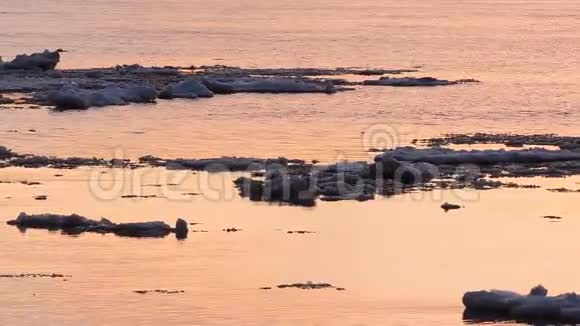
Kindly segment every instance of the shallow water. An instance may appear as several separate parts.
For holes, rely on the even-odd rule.
[[[354,92],[331,95],[268,95],[240,94],[193,101],[178,100],[161,102],[156,105],[133,105],[125,107],[111,107],[85,111],[59,113],[46,110],[7,110],[0,113],[0,132],[3,144],[19,152],[65,156],[129,157],[134,158],[149,154],[167,158],[184,157],[189,158],[218,157],[223,155],[254,156],[267,158],[280,156],[327,161],[369,159],[375,156],[366,152],[372,148],[382,148],[408,144],[415,138],[437,136],[447,133],[478,132],[553,133],[576,135],[580,123],[580,112],[575,108],[558,110],[552,107],[548,110],[522,104],[502,109],[503,96],[488,100],[484,107],[477,104],[488,93],[495,93],[494,86],[487,84],[430,89],[364,88]]]
[[[21,152],[64,156],[135,157],[151,154],[167,157],[207,157],[227,155],[316,159],[325,161],[371,159],[368,149],[409,143],[412,139],[454,132],[497,132],[577,134],[580,123],[580,28],[580,7],[573,1],[404,1],[295,1],[288,3],[257,1],[157,1],[3,0],[0,9],[0,54],[6,58],[22,52],[61,47],[72,51],[64,55],[62,67],[110,66],[122,63],[157,65],[225,64],[258,67],[333,67],[346,66],[400,68],[421,67],[417,76],[480,79],[482,84],[422,89],[368,88],[332,95],[267,95],[241,94],[194,101],[176,101],[60,113],[41,110],[0,110],[0,143]],[[204,174],[185,174],[185,187],[165,189],[169,199],[101,199],[90,191],[90,183],[101,170],[81,169],[72,171],[1,169],[0,180],[42,181],[43,185],[0,184],[0,220],[12,219],[20,212],[76,213],[122,221],[186,218],[209,233],[192,233],[184,243],[173,239],[139,240],[89,234],[75,237],[35,230],[24,233],[0,223],[0,273],[54,272],[74,275],[67,283],[57,279],[0,279],[0,323],[8,325],[245,324],[274,325],[462,325],[462,292],[482,288],[505,288],[524,292],[540,281],[554,293],[580,289],[575,255],[578,251],[578,194],[551,193],[543,189],[490,191],[473,193],[439,192],[407,195],[363,203],[321,203],[312,209],[251,203],[237,198],[228,176],[218,175],[214,185],[224,197],[180,195],[195,190]],[[122,194],[135,193],[141,184],[167,182],[166,171],[136,170],[119,178],[127,188]],[[262,287],[310,280],[345,287],[347,291],[258,290]],[[580,188],[576,179],[516,180],[520,182]],[[186,290],[180,295],[138,295],[131,291],[158,288]],[[438,206],[445,201],[460,202],[467,208],[445,214]],[[540,218],[544,215],[561,215],[565,219],[556,224]],[[285,230],[310,229],[316,234],[288,235]],[[231,235],[220,230],[231,226],[244,229]],[[48,194],[48,201],[34,201],[33,195]],[[145,186],[147,194],[162,190]]]
[[[34,325],[46,322],[53,324],[123,325],[129,323],[156,325],[169,320],[171,324],[366,324],[410,325],[423,324],[460,325],[462,309],[460,298],[464,291],[476,288],[508,288],[526,292],[531,285],[542,282],[554,293],[579,288],[577,273],[580,263],[571,258],[580,248],[575,236],[579,227],[577,194],[550,193],[546,189],[473,191],[440,191],[411,194],[368,202],[320,203],[314,208],[304,208],[259,204],[240,199],[233,189],[230,175],[219,174],[209,177],[205,173],[169,172],[160,169],[116,170],[80,169],[71,171],[11,169],[0,170],[0,181],[41,181],[43,185],[27,186],[17,183],[0,184],[0,191],[13,197],[0,199],[3,219],[15,217],[20,211],[33,212],[77,213],[96,218],[105,216],[115,221],[163,220],[172,224],[178,216],[199,224],[190,227],[208,233],[191,233],[189,239],[180,242],[171,237],[153,240],[120,238],[112,235],[67,236],[43,230],[31,230],[21,233],[14,227],[0,224],[0,247],[4,248],[2,273],[53,272],[73,275],[67,282],[56,279],[0,279],[2,315],[5,324]],[[326,290],[258,289],[262,287],[309,280],[345,287],[346,291]],[[171,289],[187,291],[178,295],[136,294],[131,291],[142,289]],[[548,187],[565,186],[573,188],[580,178],[563,180],[534,180]],[[104,190],[111,180],[124,180],[117,193],[101,192],[93,181],[97,175]],[[461,202],[466,208],[446,213],[438,207],[444,201]],[[156,194],[167,198],[121,199],[123,194]],[[542,215],[558,215],[565,218],[558,223],[543,219]],[[313,234],[286,234],[292,230],[311,230]],[[242,228],[242,232],[226,233],[221,230],[230,227]],[[48,201],[34,201],[33,195],[46,194]],[[182,192],[199,192],[199,196],[183,196]],[[163,183],[161,188],[146,185]],[[177,181],[178,186],[164,186]]]
[[[347,66],[401,68],[421,67],[418,75],[452,79],[473,78],[481,80],[483,84],[421,89],[368,87],[335,95],[265,95],[245,94],[218,97],[211,100],[163,102],[155,106],[134,106],[67,113],[51,113],[44,110],[1,112],[0,131],[38,129],[39,135],[2,134],[3,143],[19,150],[50,154],[111,156],[120,148],[129,158],[147,154],[195,157],[223,155],[286,156],[323,160],[368,158],[365,149],[406,143],[416,137],[435,136],[450,132],[502,132],[575,134],[580,124],[580,75],[579,71],[580,31],[577,22],[580,10],[573,1],[472,1],[460,4],[448,1],[345,1],[274,3],[263,1],[213,1],[211,5],[197,1],[60,1],[4,0],[0,22],[0,53],[7,57],[41,48],[63,47],[72,51],[64,55],[62,67],[110,66],[121,63],[137,63],[155,65],[225,64],[258,67],[343,67]]]

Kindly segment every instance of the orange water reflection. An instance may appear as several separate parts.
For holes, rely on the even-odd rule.
[[[68,282],[50,279],[0,279],[0,305],[11,308],[3,311],[3,319],[8,324],[34,325],[42,321],[60,325],[74,323],[120,325],[131,323],[154,325],[170,320],[172,324],[376,324],[411,325],[435,322],[447,325],[461,324],[461,294],[467,290],[485,288],[505,288],[523,291],[540,282],[556,293],[580,288],[576,275],[580,264],[572,258],[580,248],[576,239],[578,203],[574,194],[551,193],[544,189],[520,190],[495,190],[475,193],[440,192],[413,194],[367,202],[322,203],[311,209],[253,203],[239,198],[214,201],[200,195],[184,201],[157,198],[100,200],[91,193],[87,180],[94,169],[65,170],[63,177],[54,177],[55,170],[2,169],[0,180],[42,181],[43,185],[27,186],[16,183],[0,184],[2,219],[12,218],[22,211],[30,212],[77,213],[96,218],[104,216],[116,221],[164,220],[173,223],[178,216],[200,224],[191,227],[209,233],[192,233],[186,241],[180,242],[171,237],[153,240],[119,238],[111,235],[85,234],[74,238],[41,230],[29,230],[23,234],[13,227],[0,224],[0,246],[5,249],[0,261],[4,273],[39,272],[58,272],[74,275]],[[260,287],[309,280],[345,287],[348,291],[259,290]],[[134,289],[185,289],[185,295],[138,295]],[[547,187],[561,186],[573,187],[580,179],[526,180],[540,182]],[[203,174],[192,175],[177,190],[205,191],[197,186]],[[460,202],[466,209],[445,213],[438,206],[444,201]],[[154,184],[163,170],[157,170],[140,180],[141,184]],[[559,224],[542,219],[542,215],[559,215],[565,217]],[[290,235],[287,230],[312,230],[314,234]],[[242,228],[243,232],[225,233],[220,230],[229,227]],[[31,197],[41,193],[49,196],[47,201],[36,201]],[[160,191],[146,187],[148,195]]]

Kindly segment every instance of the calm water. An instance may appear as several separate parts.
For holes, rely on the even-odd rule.
[[[65,67],[111,66],[122,63],[157,65],[226,64],[253,67],[343,67],[348,66],[398,68],[422,67],[419,74],[451,79],[478,78],[484,84],[431,89],[364,88],[357,91],[332,95],[241,95],[217,97],[211,100],[165,102],[155,106],[136,106],[56,114],[45,111],[13,111],[0,114],[0,131],[37,129],[39,134],[2,134],[3,144],[25,151],[59,155],[94,155],[110,157],[119,147],[130,158],[146,154],[197,157],[229,154],[263,156],[282,155],[323,160],[368,158],[360,132],[387,128],[389,142],[405,143],[414,138],[450,132],[492,131],[577,133],[580,122],[580,30],[580,8],[575,1],[453,1],[447,0],[413,1],[295,1],[288,3],[243,0],[239,1],[150,1],[3,0],[0,12],[0,53],[6,57],[39,49],[60,47],[71,50],[63,59]]]
[[[74,275],[67,283],[57,279],[0,279],[2,320],[7,325],[127,325],[256,324],[305,325],[460,325],[462,310],[460,299],[464,291],[477,288],[507,288],[524,291],[541,281],[555,293],[580,288],[577,272],[580,265],[574,257],[580,248],[576,233],[579,227],[577,194],[555,194],[544,189],[444,192],[413,194],[368,202],[323,203],[312,209],[256,204],[237,198],[230,177],[183,172],[171,173],[158,169],[110,171],[99,177],[105,189],[111,180],[124,181],[116,197],[110,200],[89,181],[102,171],[90,169],[65,171],[63,177],[54,177],[55,170],[2,169],[0,181],[40,180],[44,185],[0,184],[0,191],[13,197],[0,199],[2,218],[12,218],[21,211],[34,212],[77,213],[97,218],[104,215],[116,221],[164,220],[172,224],[178,216],[199,224],[191,227],[208,233],[192,233],[187,241],[180,242],[171,237],[155,240],[131,239],[91,234],[74,237],[32,229],[23,234],[13,227],[0,224],[3,273],[38,272],[60,272]],[[308,280],[344,286],[348,291],[258,290],[262,287]],[[134,289],[185,289],[185,295],[138,295]],[[445,214],[438,206],[444,201],[462,202],[467,208]],[[546,186],[577,187],[580,178],[544,181]],[[168,199],[121,199],[122,194],[157,194]],[[565,216],[563,222],[553,223],[542,218],[543,214]],[[180,185],[157,188],[145,185],[178,181]],[[309,230],[317,233],[301,235],[286,234],[290,230]],[[242,228],[240,233],[225,233],[220,230],[231,227]],[[34,201],[33,195],[48,195],[48,201]],[[182,192],[200,192],[200,196],[182,196]],[[212,189],[226,189],[217,195]]]
[[[68,48],[63,67],[111,66],[125,62],[152,65],[228,64],[255,67],[347,67],[422,68],[419,74],[451,79],[476,78],[484,82],[479,85],[426,89],[365,88],[337,95],[231,95],[207,100],[162,102],[154,106],[139,105],[63,113],[40,110],[0,110],[0,144],[25,152],[65,155],[138,157],[149,153],[166,157],[206,157],[226,155],[284,156],[328,161],[369,158],[368,147],[407,143],[414,138],[469,131],[578,134],[580,122],[580,7],[576,1],[418,1],[296,1],[285,3],[266,1],[142,1],[2,0],[0,7],[0,55],[6,57],[45,48]],[[195,191],[204,175],[187,175],[179,189],[169,189],[170,199],[103,200],[90,191],[89,181],[98,171],[82,169],[64,172],[64,178],[54,178],[55,170],[0,169],[0,180],[43,181],[43,185],[0,184],[0,220],[14,218],[20,211],[73,213],[122,221],[186,218],[209,233],[193,233],[186,242],[173,239],[137,240],[95,235],[67,237],[42,231],[20,232],[0,223],[0,273],[56,272],[74,275],[68,282],[50,279],[0,280],[0,323],[7,325],[189,325],[193,324],[268,325],[462,325],[460,296],[468,289],[506,288],[523,291],[542,281],[552,292],[580,290],[579,263],[573,258],[580,248],[577,194],[553,194],[544,189],[410,195],[364,203],[323,203],[312,209],[259,205],[236,198],[228,176],[219,175],[213,186],[228,196],[183,197],[180,193]],[[164,171],[138,170],[122,177],[127,195],[141,189],[141,185],[167,179]],[[257,290],[261,287],[308,280],[346,287],[347,291]],[[185,295],[134,295],[133,289],[185,289]],[[517,181],[579,188],[578,179]],[[445,215],[438,206],[445,200],[463,203],[468,208]],[[548,223],[541,215],[564,215],[562,223]],[[284,233],[294,229],[314,230],[318,233],[295,236]],[[220,230],[234,226],[245,230],[231,235]],[[48,194],[48,201],[34,201],[33,195]],[[144,187],[149,194],[160,190]]]

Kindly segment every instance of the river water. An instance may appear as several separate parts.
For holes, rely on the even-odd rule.
[[[579,134],[580,119],[580,6],[573,0],[376,1],[366,0],[285,1],[71,0],[2,0],[0,4],[0,55],[7,59],[17,54],[48,48],[66,48],[61,68],[102,67],[119,64],[170,65],[228,64],[249,67],[308,67],[419,68],[413,75],[452,79],[475,78],[483,83],[439,88],[363,88],[333,95],[270,95],[240,94],[193,101],[183,100],[59,113],[43,110],[0,110],[0,144],[21,152],[62,156],[137,157],[144,155],[199,158],[232,155],[299,158],[326,161],[371,159],[368,148],[408,144],[412,139],[456,132],[494,132]],[[42,181],[42,185],[0,184],[0,220],[12,219],[19,213],[77,213],[96,218],[103,216],[119,221],[164,220],[172,223],[182,216],[208,233],[192,233],[186,242],[173,239],[138,240],[96,235],[69,236],[34,230],[22,234],[12,227],[0,224],[0,273],[56,272],[73,275],[67,282],[57,279],[0,279],[0,323],[7,325],[185,325],[212,324],[245,325],[462,325],[462,292],[482,288],[508,288],[523,292],[541,282],[554,292],[580,290],[576,273],[580,266],[573,258],[580,248],[577,195],[546,192],[546,186],[580,188],[577,178],[549,180],[517,180],[544,185],[543,189],[413,194],[361,203],[322,203],[311,209],[257,204],[237,198],[229,175],[217,175],[218,193],[187,197],[180,194],[197,190],[210,176],[190,173],[177,189],[164,189],[169,198],[138,199],[103,198],[90,189],[97,169],[80,169],[71,171],[0,169],[0,181]],[[162,190],[140,186],[176,177],[154,168],[120,177],[126,192]],[[262,287],[310,280],[345,287],[347,291],[258,290]],[[180,295],[136,295],[133,290],[160,288],[186,290]],[[438,206],[445,201],[461,202],[467,208],[445,214]],[[542,215],[560,215],[566,218],[558,224],[545,221]],[[309,229],[313,234],[289,235],[286,230]],[[244,229],[234,235],[220,231],[230,226]],[[48,201],[35,201],[32,196],[46,194]]]

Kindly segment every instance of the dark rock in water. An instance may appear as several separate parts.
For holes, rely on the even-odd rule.
[[[263,159],[254,158],[232,157],[221,157],[223,158],[201,159],[181,159],[167,160],[166,165],[168,169],[180,169],[203,170],[214,172],[229,171],[251,171],[264,169],[267,162]]]
[[[405,168],[406,173],[412,176],[413,180],[410,182],[403,182],[409,184],[419,184],[428,182],[436,178],[440,177],[441,172],[438,167],[430,163],[426,162],[416,162],[411,164],[405,163],[406,170]],[[404,179],[405,174],[403,174],[401,179]]]
[[[172,85],[168,86],[163,90],[159,94],[159,98],[164,99],[185,98],[192,99],[200,97],[213,97],[214,95],[202,82],[197,79],[190,78]]]
[[[332,202],[348,200],[354,200],[362,202],[374,199],[375,198],[374,194],[370,193],[366,193],[359,192],[355,193],[351,193],[340,195],[335,195],[331,196],[327,195],[321,196],[320,199],[321,201]]]
[[[304,283],[282,284],[276,287],[281,289],[286,288],[296,288],[305,290],[318,289],[324,289],[333,288],[342,290],[346,290],[343,288],[337,288],[331,284],[327,283],[314,283],[310,281]]]
[[[363,82],[332,76],[398,74],[415,70],[358,69],[354,68],[320,69],[316,68],[296,68],[248,69],[218,65],[214,66],[190,67],[144,67],[140,65],[125,65],[109,68],[67,69],[52,72],[60,56],[59,51],[17,57],[12,63],[0,63],[0,69],[5,72],[0,77],[0,93],[14,93],[27,94],[17,100],[29,104],[48,106],[54,105],[45,95],[57,91],[65,85],[77,85],[80,89],[94,91],[89,100],[78,94],[64,94],[60,106],[64,109],[79,110],[91,106],[120,105],[121,101],[111,101],[108,94],[103,94],[101,90],[112,87],[123,88],[141,86],[162,90],[160,98],[184,98],[211,97],[212,93],[227,94],[243,92],[262,93],[319,93],[330,94],[340,91],[356,90],[344,86],[361,85]],[[432,84],[436,81],[426,78],[421,78],[414,80],[404,79],[381,79],[380,84],[407,84],[411,83]],[[461,83],[470,81],[464,80],[448,83]],[[313,79],[307,76],[320,76]],[[130,103],[139,101],[124,100]],[[144,102],[153,101],[149,99]]]
[[[17,155],[14,153],[9,149],[3,146],[0,146],[0,160],[3,160],[11,158],[15,156]]]
[[[401,167],[403,163],[394,158],[390,153],[383,153],[385,154],[378,155],[374,158],[376,165],[375,164],[376,172],[385,179],[394,179],[397,172]]]
[[[36,200],[43,201],[48,199],[48,196],[44,195],[38,195],[33,198]]]
[[[452,210],[460,209],[461,207],[460,205],[452,204],[446,202],[446,203],[443,204],[442,203],[441,208],[447,212],[447,211]]]
[[[363,82],[363,85],[382,86],[405,87],[424,87],[441,86],[445,86],[454,85],[462,83],[478,82],[478,81],[471,79],[458,80],[454,81],[445,80],[441,80],[431,77],[424,77],[420,78],[410,77],[396,78],[386,77],[382,77],[378,80],[367,80]]]
[[[504,142],[507,147],[524,147],[525,143],[526,142],[521,141],[513,140],[511,141]]]
[[[311,181],[309,176],[295,175],[273,173],[266,176],[265,180],[255,180],[245,177],[241,177],[233,181],[239,190],[242,197],[247,197],[254,201],[278,202],[310,207],[315,205],[315,201],[318,195],[315,186]]]
[[[564,193],[580,193],[580,189],[570,189],[563,187],[559,187],[561,188],[556,188],[546,189],[551,192]]]
[[[165,160],[161,158],[150,155],[148,155],[139,158],[139,162],[148,164],[152,166],[165,166],[166,164]]]
[[[553,216],[550,215],[542,217],[545,219],[556,220],[560,220],[563,218],[559,216]]]
[[[91,78],[99,78],[103,77],[103,72],[99,71],[90,70],[85,73],[85,75],[86,77]]]
[[[217,94],[226,94],[247,92],[254,93],[328,93],[326,94],[336,93],[339,89],[330,83],[316,82],[312,80],[305,80],[289,78],[270,77],[272,78],[256,77],[230,78],[224,78],[207,77],[202,80],[208,89]]]
[[[313,190],[313,186],[309,177],[298,175],[292,175],[274,174],[265,179],[265,200],[279,200],[304,204],[308,205],[312,202],[313,203],[316,196]]]
[[[23,180],[25,181],[20,181],[19,183],[24,185],[31,186],[41,185],[42,183],[35,181],[29,181]]]
[[[254,201],[273,202],[304,206],[313,206],[318,198],[323,201],[337,201],[350,200],[365,201],[374,199],[376,193],[389,193],[385,186],[395,188],[394,184],[397,183],[395,191],[399,192],[408,185],[422,184],[430,180],[438,174],[437,168],[431,164],[419,162],[415,163],[400,162],[391,158],[382,160],[389,171],[384,172],[382,168],[383,164],[378,158],[377,163],[371,164],[364,162],[344,162],[335,164],[315,166],[302,163],[291,165],[278,169],[268,169],[264,172],[252,175],[253,178],[241,177],[234,181],[242,196]],[[402,187],[397,184],[403,183]]]
[[[453,134],[443,137],[439,137],[421,140],[417,140],[416,143],[423,143],[429,146],[440,146],[452,144],[503,144],[509,147],[519,147],[527,145],[546,146],[555,146],[561,149],[576,150],[580,149],[580,137],[574,136],[560,136],[552,134],[519,135],[517,134],[500,134],[478,133],[472,134]]]
[[[521,184],[510,182],[506,182],[490,180],[478,177],[472,181],[473,188],[479,190],[487,190],[500,188],[525,189],[537,189],[542,187],[535,185],[525,184]]]
[[[65,169],[75,168],[81,166],[105,166],[109,165],[109,162],[100,159],[92,158],[59,158],[42,156],[26,155],[15,156],[7,162],[10,166],[14,166],[32,168],[46,167],[57,168],[67,168]]]
[[[223,229],[224,232],[229,232],[227,233],[234,232],[238,232],[242,231],[242,229],[234,228],[226,228],[228,229]]]
[[[118,65],[114,69],[122,75],[136,75],[145,76],[149,75],[156,76],[168,76],[170,77],[179,75],[179,71],[174,67],[145,67],[141,65],[137,64],[130,65]]]
[[[46,76],[48,76],[50,78],[54,78],[58,79],[60,78],[64,78],[64,74],[60,71],[51,70],[46,72]]]
[[[74,214],[70,215],[45,214],[29,215],[25,213],[21,213],[16,220],[11,220],[6,223],[15,226],[21,229],[32,228],[36,228],[52,230],[61,230],[66,234],[80,234],[84,232],[103,233],[113,233],[120,236],[133,237],[165,237],[173,231],[169,225],[163,222],[148,222],[126,223],[116,224],[105,218],[98,221]],[[178,229],[182,231],[183,227]],[[178,220],[177,224],[181,224]]]
[[[116,105],[126,105],[130,103],[153,103],[157,97],[157,93],[154,88],[145,86],[129,86],[125,87],[111,86],[98,90],[93,90],[83,89],[70,85],[66,85],[59,90],[48,95],[48,102],[59,110],[84,110],[90,107],[100,107]]]
[[[284,167],[290,164],[303,164],[303,161],[299,160],[292,160],[282,157],[275,159],[266,159],[247,157],[237,157],[226,157],[202,159],[181,159],[183,158],[165,161],[165,166],[171,170],[179,170],[183,169],[203,171],[213,172],[236,171],[256,171],[265,169],[269,167]]]
[[[65,86],[60,90],[56,92],[49,95],[49,103],[55,106],[59,110],[84,110],[88,109],[91,105],[90,95],[87,93],[84,94],[79,90],[71,86]]]
[[[374,199],[376,188],[374,180],[364,179],[360,174],[351,172],[338,172],[337,174],[327,173],[321,173],[318,177],[316,185],[316,189],[322,201],[335,201],[350,200],[365,201]]]
[[[521,295],[515,292],[494,290],[488,291],[481,291],[467,292],[463,297],[463,303],[466,309],[464,313],[464,318],[470,321],[480,322],[499,321],[513,321],[530,323],[535,324],[576,324],[580,323],[580,297],[574,293],[567,293],[555,296],[547,296],[547,290],[541,285],[532,289],[528,295]]]
[[[375,156],[375,165],[372,166],[373,171],[373,175],[381,176],[385,179],[391,179],[402,183],[403,184],[418,184],[427,182],[438,176],[439,172],[437,167],[427,162],[415,162],[417,163],[402,162],[395,158],[392,152],[388,151],[383,154]]]
[[[580,160],[580,153],[566,150],[550,150],[538,148],[519,150],[472,150],[468,151],[464,150],[455,150],[437,147],[424,149],[419,149],[412,147],[400,147],[388,152],[393,158],[399,161],[416,162],[425,162],[437,165],[447,164],[451,165],[468,164],[478,164],[487,165],[491,164],[524,163],[559,162]]]
[[[3,97],[0,93],[0,105],[11,104],[15,103],[15,101],[9,98],[7,98]]]
[[[429,77],[418,78],[410,77],[398,78],[382,77],[378,80],[367,80],[363,82],[363,85],[389,86],[401,87],[418,86],[445,86],[454,84],[453,82],[446,80],[439,80],[435,78]]]
[[[529,295],[539,296],[543,296],[543,297],[547,296],[548,292],[548,291],[545,287],[540,284],[540,285],[537,286],[531,289]]]
[[[254,201],[261,201],[263,196],[264,186],[264,182],[259,180],[254,180],[250,178],[246,177],[240,177],[234,180],[234,184],[239,191],[242,197],[247,197]]]
[[[129,86],[127,87],[115,87],[105,88],[105,91],[111,94],[115,94],[122,99],[128,103],[154,103],[157,98],[157,91],[153,87],[147,86]]]
[[[175,232],[177,240],[178,239],[186,239],[188,236],[188,231],[189,233],[188,227],[188,223],[184,220],[180,218],[176,221]]]
[[[95,226],[99,224],[99,222],[76,214],[68,215],[47,214],[29,215],[23,212],[19,214],[16,220],[7,221],[7,224],[28,228],[39,228],[55,230],[61,229],[83,227]]]
[[[101,218],[100,222],[98,223],[101,225],[105,225],[114,226],[115,224],[113,222],[106,218]]]
[[[251,173],[251,177],[262,177],[266,176],[266,172],[264,171],[255,171]]]
[[[491,291],[478,291],[465,293],[462,300],[466,308],[481,310],[500,311],[509,312],[509,310],[523,302],[524,297],[514,292],[493,290]]]
[[[116,225],[113,231],[116,235],[130,237],[163,237],[169,235],[171,232],[171,227],[167,224],[163,222],[158,221],[154,222],[147,222],[127,223],[123,223]]]
[[[162,294],[176,294],[185,293],[185,291],[181,290],[163,290],[157,289],[159,290],[137,290],[133,291],[134,293],[141,294],[155,293]]]
[[[65,51],[59,49],[53,52],[46,50],[41,53],[35,53],[28,55],[24,54],[16,56],[13,61],[2,64],[0,64],[0,68],[8,70],[43,70],[41,71],[53,70],[55,69],[60,60],[60,53]]]
[[[259,76],[296,77],[315,76],[326,76],[347,75],[351,74],[356,75],[373,75],[398,74],[412,72],[416,72],[416,70],[402,69],[371,69],[349,68],[336,68],[332,69],[318,68],[249,68],[233,67],[221,65],[212,66],[190,67],[192,70],[200,69],[206,74],[216,76],[234,76],[238,77]]]
[[[68,278],[72,277],[71,275],[67,275],[55,273],[50,274],[36,273],[25,273],[21,274],[0,274],[0,278]]]
[[[158,195],[137,195],[132,194],[128,195],[122,195],[121,198],[128,199],[132,199],[143,198],[147,199],[148,198],[160,198],[156,196]]]

